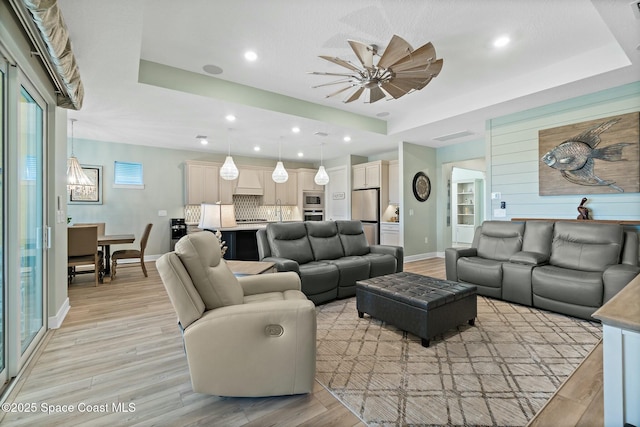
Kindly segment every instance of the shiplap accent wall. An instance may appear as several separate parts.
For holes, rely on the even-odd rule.
[[[541,218],[574,218],[578,216],[577,208],[583,196],[589,199],[586,205],[591,211],[593,219],[612,220],[633,220],[640,219],[640,193],[612,194],[584,194],[553,196],[538,196],[538,163],[542,154],[538,152],[538,130],[550,128],[602,118],[640,111],[640,81],[604,91],[490,120],[487,124],[488,174],[490,192],[499,192],[503,195],[501,200],[490,200],[490,194],[486,195],[491,205],[489,216],[493,219],[509,219],[518,217]],[[507,218],[494,218],[494,209],[498,208],[500,201],[506,201]]]

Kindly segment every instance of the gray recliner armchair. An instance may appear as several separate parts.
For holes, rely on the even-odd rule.
[[[213,233],[200,232],[185,236],[176,243],[175,252],[167,253],[157,260],[156,265],[181,324],[193,390],[196,392],[224,396],[258,397],[307,393],[312,391],[315,374],[316,352],[316,317],[315,306],[300,290],[300,278],[293,272],[257,275],[236,278],[221,257],[219,242]]]

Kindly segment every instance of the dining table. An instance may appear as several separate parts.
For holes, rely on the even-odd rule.
[[[98,246],[103,247],[104,261],[103,265],[104,273],[104,277],[110,277],[110,271],[111,267],[110,263],[111,255],[110,249],[111,245],[120,244],[129,244],[134,242],[135,238],[134,234],[115,234],[113,235],[102,235],[98,236]]]

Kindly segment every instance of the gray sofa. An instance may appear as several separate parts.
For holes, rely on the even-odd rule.
[[[640,271],[638,264],[638,234],[634,231],[625,231],[620,224],[559,221],[528,221],[522,222],[486,221],[475,231],[472,248],[448,248],[445,252],[446,271],[447,279],[476,285],[478,294],[592,320],[591,315],[635,277]]]
[[[373,277],[399,272],[403,270],[403,248],[398,246],[380,245],[368,245],[361,221],[306,221],[304,222],[292,222],[270,223],[266,228],[257,232],[258,251],[260,260],[274,262],[278,271],[294,271],[300,275],[302,292],[316,304],[355,295],[355,282]]]

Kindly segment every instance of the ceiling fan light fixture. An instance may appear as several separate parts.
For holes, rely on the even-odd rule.
[[[366,103],[374,103],[382,99],[397,99],[409,93],[422,89],[435,77],[440,73],[443,63],[443,59],[436,59],[435,49],[430,42],[414,50],[405,40],[395,34],[376,65],[373,64],[373,56],[378,55],[377,46],[351,40],[347,41],[360,61],[361,67],[350,62],[336,57],[322,56],[319,57],[348,69],[349,71],[341,73],[329,72],[310,72],[310,74],[339,77],[339,80],[315,86],[315,88],[337,84],[344,84],[348,85],[328,95],[330,97],[351,90],[350,95],[342,101],[346,103],[353,102],[364,94]]]

